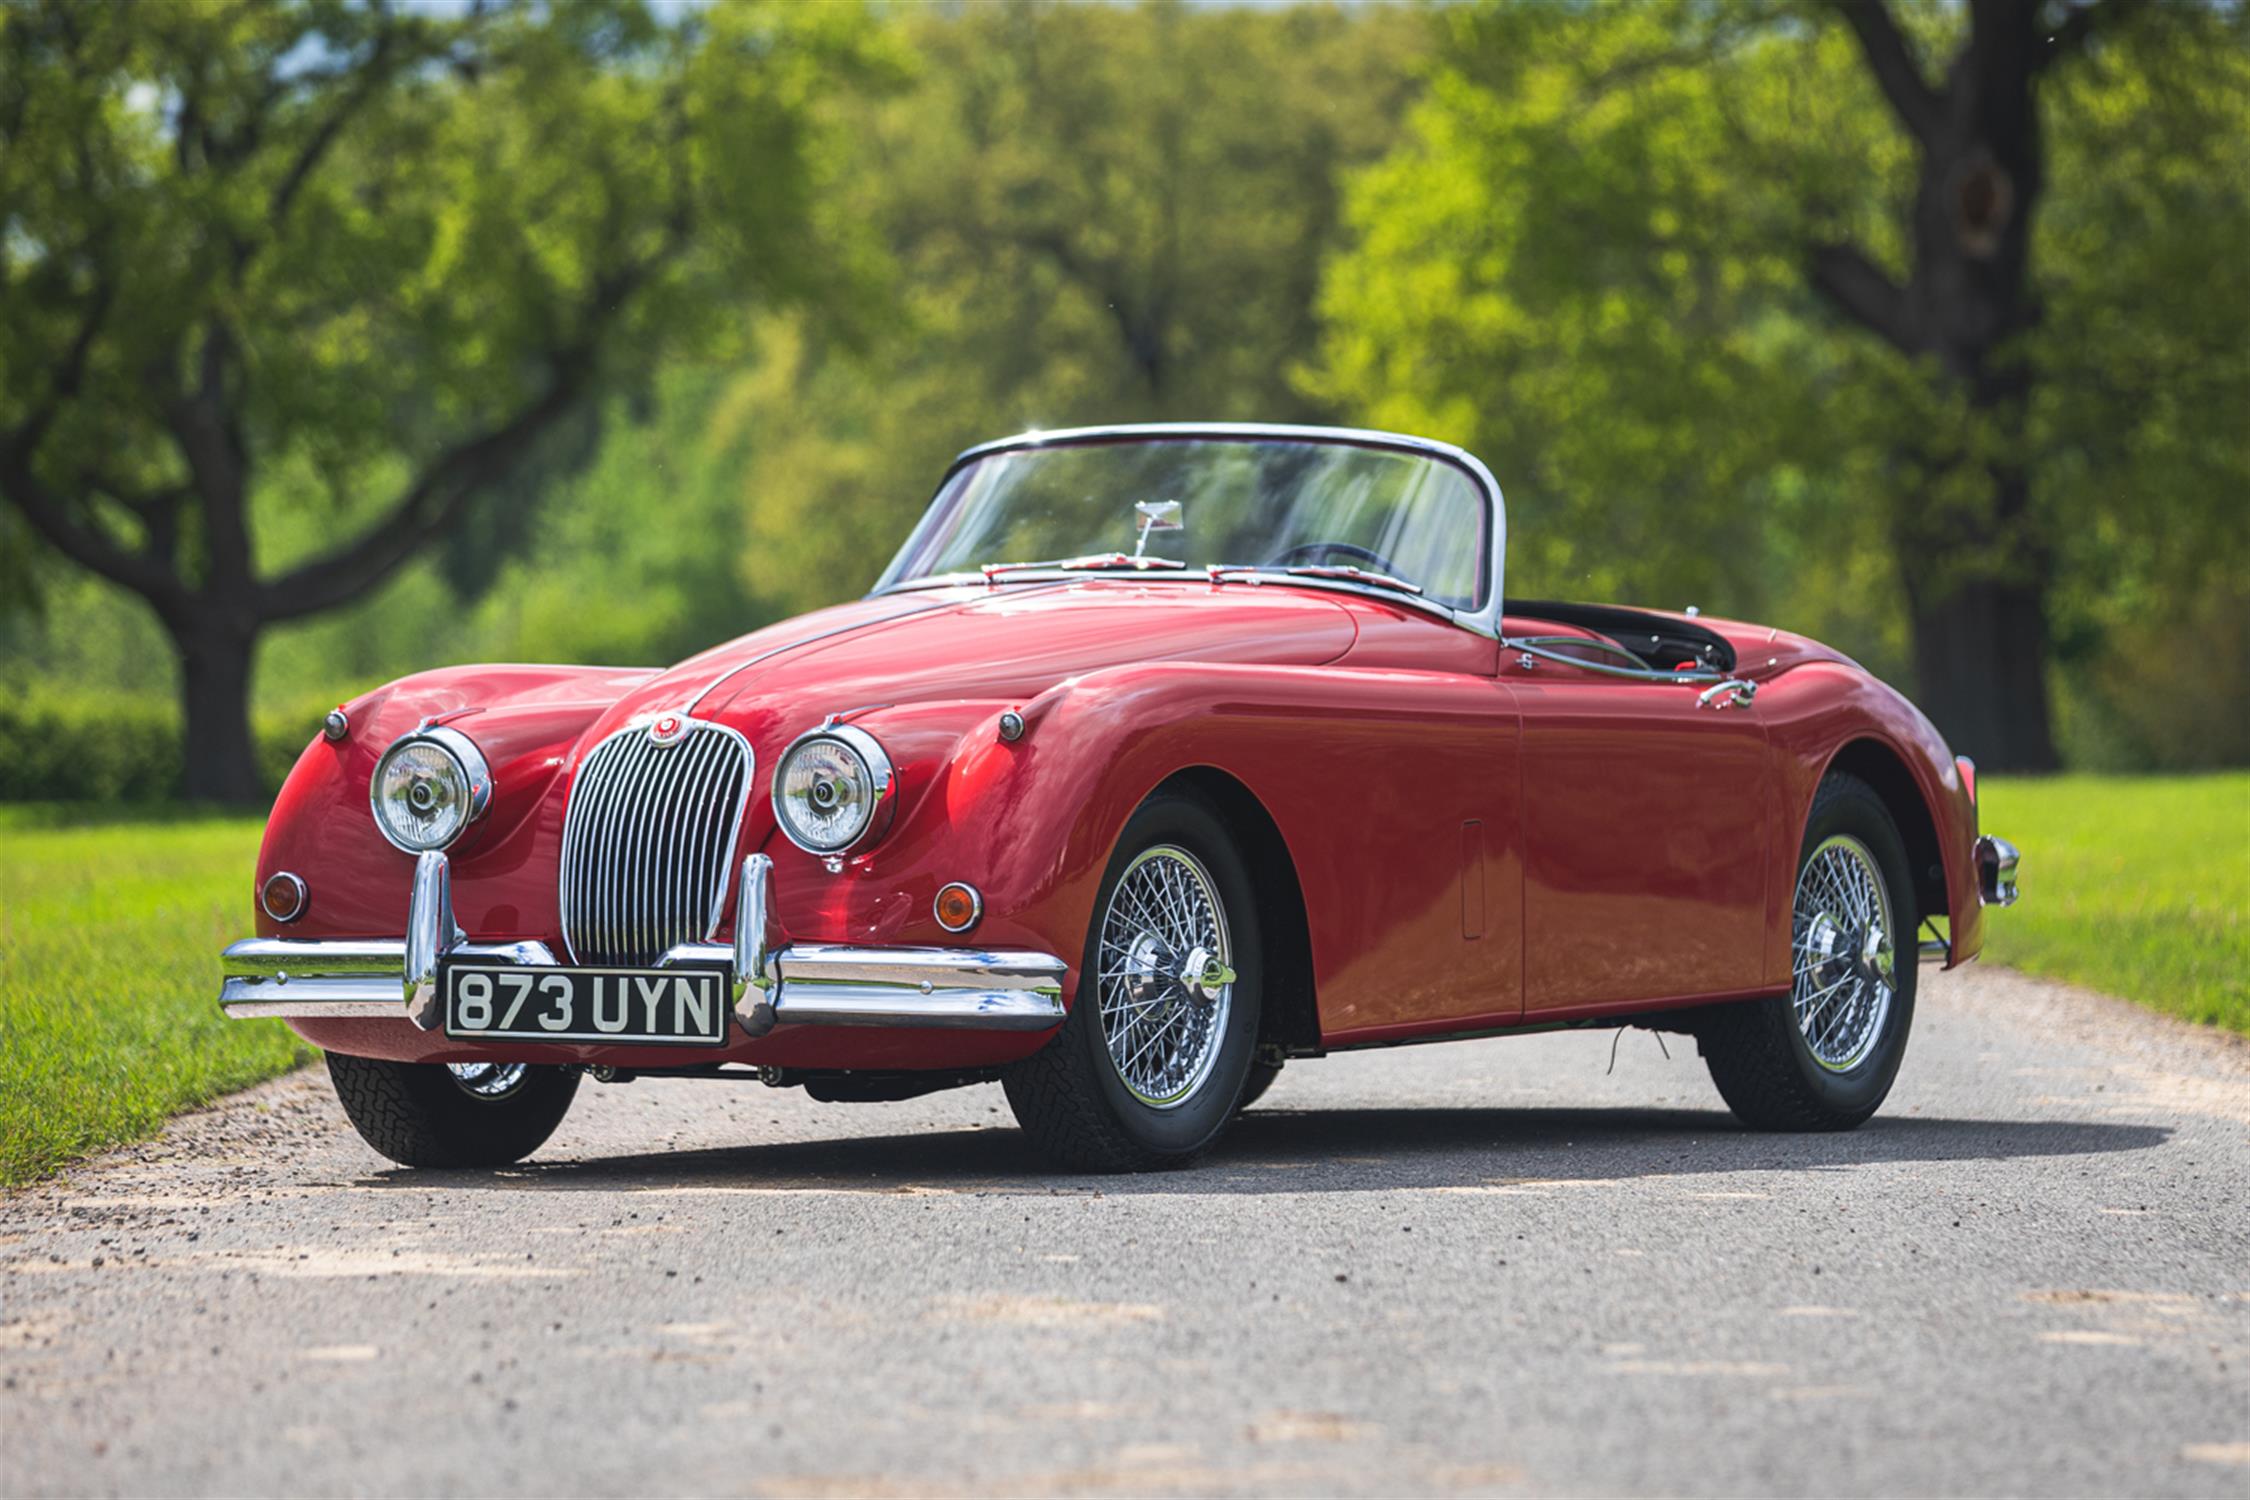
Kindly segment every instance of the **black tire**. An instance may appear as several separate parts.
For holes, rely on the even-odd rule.
[[[1128,821],[1098,892],[1082,958],[1080,993],[1064,1025],[1043,1050],[1003,1071],[1003,1086],[1018,1122],[1044,1154],[1068,1170],[1111,1172],[1177,1167],[1192,1161],[1215,1142],[1236,1114],[1257,1042],[1263,967],[1258,915],[1246,869],[1221,819],[1199,799],[1162,792],[1142,805]],[[1180,1103],[1158,1109],[1129,1092],[1107,1050],[1096,987],[1102,926],[1118,882],[1137,856],[1159,845],[1173,845],[1195,856],[1209,874],[1227,924],[1236,976],[1216,1057],[1195,1091]]]
[[[1277,1079],[1283,1069],[1284,1063],[1254,1059],[1248,1072],[1241,1098],[1237,1106],[1238,1111],[1248,1109],[1262,1097]]]
[[[517,1085],[499,1097],[486,1098],[473,1093],[444,1065],[403,1063],[328,1053],[327,1064],[336,1093],[355,1129],[373,1149],[403,1166],[430,1168],[487,1168],[507,1165],[527,1157],[547,1140],[567,1113],[580,1082],[577,1068],[551,1066],[527,1067]]]
[[[1800,1026],[1792,994],[1717,1008],[1700,1030],[1699,1041],[1712,1079],[1733,1113],[1751,1129],[1770,1131],[1834,1131],[1854,1128],[1871,1116],[1886,1098],[1904,1054],[1912,1020],[1918,970],[1917,933],[1919,922],[1905,845],[1883,801],[1865,782],[1841,773],[1829,775],[1816,792],[1797,864],[1799,878],[1817,849],[1839,836],[1855,840],[1874,858],[1892,915],[1894,956],[1891,1005],[1872,1041],[1848,1068],[1822,1065]],[[1793,941],[1792,968],[1799,962]]]

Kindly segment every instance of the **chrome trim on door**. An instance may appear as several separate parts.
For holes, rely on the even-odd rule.
[[[1757,693],[1757,683],[1745,679],[1730,677],[1703,691],[1697,698],[1697,707],[1723,709],[1728,707],[1745,708],[1750,707]]]

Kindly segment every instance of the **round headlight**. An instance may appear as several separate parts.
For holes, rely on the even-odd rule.
[[[891,762],[871,735],[848,725],[820,729],[798,739],[782,756],[773,780],[773,802],[778,824],[789,839],[807,852],[823,855],[840,854],[872,842],[886,830],[891,813],[895,779]]]
[[[414,731],[394,742],[379,760],[371,781],[370,797],[376,823],[386,839],[401,850],[416,854],[449,846],[486,807],[492,787],[486,762],[473,743],[457,731],[441,727]]]

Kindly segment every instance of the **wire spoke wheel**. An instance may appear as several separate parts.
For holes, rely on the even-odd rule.
[[[528,1071],[528,1065],[520,1063],[509,1064],[478,1062],[446,1065],[457,1085],[466,1093],[476,1098],[490,1100],[505,1098],[520,1087]]]
[[[1098,972],[1099,1017],[1109,1059],[1124,1087],[1143,1104],[1160,1109],[1176,1108],[1192,1098],[1210,1076],[1222,1050],[1236,977],[1226,915],[1212,874],[1195,855],[1177,845],[1159,844],[1140,853],[1118,879],[1102,919]]]
[[[1847,834],[1824,839],[1805,862],[1793,897],[1792,1000],[1798,1027],[1815,1062],[1831,1072],[1847,1072],[1860,1064],[1881,1037],[1895,997],[1896,929],[1881,869],[1869,847]]]

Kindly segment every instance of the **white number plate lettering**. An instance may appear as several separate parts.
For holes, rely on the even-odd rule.
[[[648,970],[524,967],[461,963],[444,966],[445,1030],[452,1037],[672,1045],[723,1045],[728,1039],[728,1012],[722,975],[709,969]]]

